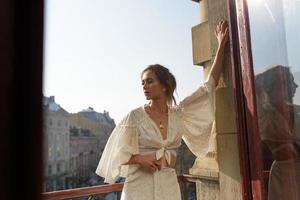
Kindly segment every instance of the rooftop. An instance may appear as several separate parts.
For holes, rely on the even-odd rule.
[[[78,113],[83,113],[83,115],[91,120],[98,122],[106,122],[111,123],[115,121],[109,116],[109,112],[108,112],[104,110],[104,112],[102,113],[97,112],[91,107],[86,108],[88,109],[84,109],[80,112]]]
[[[43,110],[47,112],[47,111],[50,112],[57,112],[62,111],[66,113],[69,113],[64,109],[60,106],[60,105],[55,102],[55,98],[54,96],[46,97],[44,95],[43,100]]]

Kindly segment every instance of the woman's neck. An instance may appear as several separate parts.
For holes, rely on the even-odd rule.
[[[167,101],[164,99],[159,99],[155,100],[151,100],[150,105],[150,107],[162,112],[164,112],[168,110],[168,108]]]

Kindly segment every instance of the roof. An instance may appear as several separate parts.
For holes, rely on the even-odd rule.
[[[60,106],[60,105],[55,102],[55,98],[54,96],[46,97],[44,95],[43,100],[43,110],[47,112],[60,112],[69,113],[64,109]]]
[[[91,120],[98,122],[106,122],[110,123],[114,121],[113,120],[109,115],[109,112],[108,112],[104,110],[104,112],[103,113],[99,113],[95,111],[94,110],[92,107],[88,107],[87,109],[83,109],[80,113],[81,113],[86,117]]]

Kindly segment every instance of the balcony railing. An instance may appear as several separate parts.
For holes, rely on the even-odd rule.
[[[98,185],[100,186],[87,187],[72,189],[64,190],[60,191],[48,192],[42,194],[43,200],[59,200],[76,198],[89,196],[102,195],[114,192],[118,192],[122,191],[123,187],[123,183],[114,183],[116,184]],[[188,182],[192,183],[196,182],[197,178],[194,177],[189,175],[181,175],[176,178],[178,178],[178,182]]]

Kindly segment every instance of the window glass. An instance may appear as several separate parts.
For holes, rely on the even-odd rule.
[[[300,91],[298,87],[300,84],[300,15],[300,0],[248,0],[251,37],[251,42],[255,79],[255,86],[259,129],[261,138],[262,151],[266,193],[265,199],[273,200],[282,199],[289,199],[293,200],[300,199],[300,95]]]

